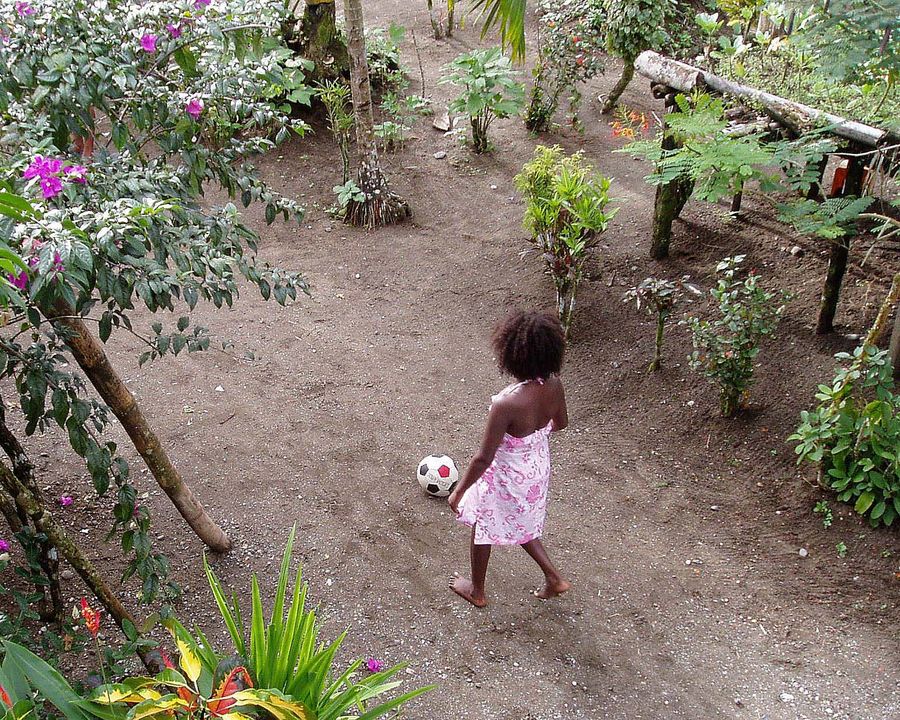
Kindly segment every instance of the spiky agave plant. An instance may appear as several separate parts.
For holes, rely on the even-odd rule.
[[[276,689],[310,709],[319,720],[335,720],[340,717],[373,720],[389,713],[432,688],[426,686],[377,703],[400,685],[393,677],[404,668],[402,664],[358,678],[363,660],[356,660],[342,671],[335,668],[335,656],[347,635],[346,631],[329,643],[320,639],[315,610],[307,608],[308,587],[298,568],[289,602],[287,593],[290,576],[290,565],[296,527],[289,534],[282,561],[274,601],[268,621],[263,610],[258,580],[254,574],[251,583],[251,608],[249,630],[245,626],[242,612],[235,594],[228,601],[224,586],[204,559],[207,578],[236,653],[247,667],[256,686]]]

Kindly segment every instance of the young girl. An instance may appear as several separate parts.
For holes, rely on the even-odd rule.
[[[556,317],[536,312],[517,312],[500,324],[494,332],[493,344],[499,366],[518,380],[493,398],[481,447],[448,501],[461,522],[472,527],[471,551],[471,579],[457,578],[451,584],[452,590],[477,607],[487,605],[484,586],[492,545],[521,545],[538,564],[545,575],[545,584],[535,595],[546,600],[571,588],[551,562],[540,540],[544,523],[550,474],[549,433],[564,429],[568,423],[566,404],[562,384],[558,376],[566,346],[563,331]]]

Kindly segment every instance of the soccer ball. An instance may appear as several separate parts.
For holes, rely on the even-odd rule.
[[[421,487],[429,494],[434,497],[447,497],[453,490],[458,482],[459,476],[457,468],[453,460],[445,455],[428,455],[420,461],[417,471],[417,479]]]

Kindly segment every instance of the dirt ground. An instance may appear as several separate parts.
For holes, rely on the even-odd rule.
[[[585,93],[583,135],[565,126],[541,138],[529,136],[515,119],[493,127],[494,154],[478,158],[421,120],[404,150],[383,157],[394,188],[412,204],[412,221],[371,233],[342,226],[324,215],[340,172],[336,151],[323,128],[260,162],[266,178],[310,208],[303,226],[259,224],[264,258],[307,275],[314,295],[284,309],[247,292],[233,311],[198,310],[196,316],[236,350],[174,359],[139,369],[127,338],[113,339],[110,350],[183,473],[235,542],[234,552],[214,562],[225,580],[244,593],[254,571],[270,589],[287,532],[297,523],[299,556],[329,637],[349,626],[346,654],[409,662],[408,686],[435,683],[438,689],[408,707],[407,718],[503,720],[712,718],[890,720],[900,717],[900,539],[895,531],[873,530],[833,499],[834,525],[826,530],[811,508],[823,496],[809,471],[797,468],[787,439],[817,384],[831,378],[833,352],[854,346],[848,338],[814,336],[815,307],[824,273],[823,246],[797,239],[774,220],[769,205],[749,196],[743,221],[728,220],[725,209],[691,202],[676,227],[672,258],[658,264],[647,259],[653,192],[642,180],[646,166],[612,150],[619,146],[594,98],[617,79],[615,62]],[[583,150],[599,170],[611,177],[619,212],[597,251],[596,270],[582,288],[565,372],[571,427],[553,440],[554,474],[545,545],[575,586],[569,595],[543,604],[529,595],[541,580],[536,566],[518,549],[495,550],[488,576],[491,606],[478,612],[447,590],[448,579],[468,568],[467,530],[456,525],[445,503],[423,496],[413,476],[419,457],[438,450],[465,464],[477,445],[490,395],[506,384],[491,361],[489,330],[509,307],[552,308],[552,287],[537,258],[519,256],[527,243],[512,178],[539,142]],[[763,348],[753,411],[729,422],[718,417],[715,389],[687,369],[688,341],[683,328],[670,328],[665,370],[648,377],[652,324],[620,299],[626,288],[649,275],[690,276],[708,288],[715,261],[739,251],[771,284],[797,292],[775,341]],[[154,511],[159,545],[187,592],[178,612],[223,638],[201,570],[201,547],[137,462],[133,465]],[[365,4],[370,26],[398,23],[415,31],[433,106],[443,108],[454,91],[435,84],[443,64],[480,41],[473,27],[442,43],[430,39],[427,11],[417,3],[383,0]],[[56,490],[73,493],[80,511],[69,518],[100,557],[117,558],[117,549],[101,543],[108,515],[90,500],[89,480],[60,443],[47,441],[38,463]],[[843,333],[865,333],[883,294],[888,258],[850,269],[838,320]],[[623,98],[631,108],[661,110],[638,77]],[[415,93],[421,89],[410,33],[403,46]],[[785,251],[796,243],[806,250],[799,258]],[[834,547],[841,541],[849,550],[842,560]],[[59,482],[59,466],[72,473]]]

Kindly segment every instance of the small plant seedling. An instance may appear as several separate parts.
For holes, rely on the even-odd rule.
[[[892,557],[894,553],[893,552],[893,551],[889,549],[885,549],[881,551],[881,557],[886,559]]]
[[[366,198],[365,194],[355,181],[351,179],[345,183],[334,187],[333,191],[337,196],[337,201],[338,207],[342,212],[351,201],[360,202],[364,202]]]
[[[813,510],[814,513],[822,516],[822,523],[824,528],[829,528],[833,523],[833,511],[829,506],[828,502],[824,500],[820,500],[816,504]]]
[[[344,82],[340,80],[335,80],[322,83],[318,89],[318,96],[325,107],[326,111],[328,126],[335,142],[338,146],[342,162],[342,177],[344,184],[349,180],[350,166],[350,155],[349,151],[352,133],[355,125],[355,121],[350,102],[350,87]]]
[[[843,541],[836,543],[836,549],[837,553],[840,558],[845,558],[848,552],[848,549],[845,543]]]
[[[438,82],[445,84],[449,83],[462,87],[462,92],[449,106],[449,111],[464,114],[470,119],[473,148],[476,153],[485,153],[489,148],[487,132],[494,119],[508,117],[519,112],[524,105],[524,85],[515,79],[509,58],[505,57],[499,47],[462,53],[444,68],[448,74]]]
[[[644,310],[656,319],[655,355],[648,368],[648,372],[654,372],[660,369],[662,361],[662,352],[664,331],[667,320],[673,309],[688,293],[698,296],[702,294],[699,288],[687,282],[689,276],[684,276],[680,281],[674,281],[649,277],[626,292],[623,298],[625,302],[635,301],[638,310]]]
[[[691,367],[719,386],[721,413],[727,417],[733,416],[746,402],[752,383],[760,341],[765,337],[773,335],[790,296],[784,292],[772,292],[763,287],[757,274],[752,271],[739,278],[739,272],[745,256],[739,255],[724,259],[715,267],[720,279],[710,293],[717,306],[718,316],[711,320],[689,317],[684,321],[692,331],[694,351],[690,357]]]

